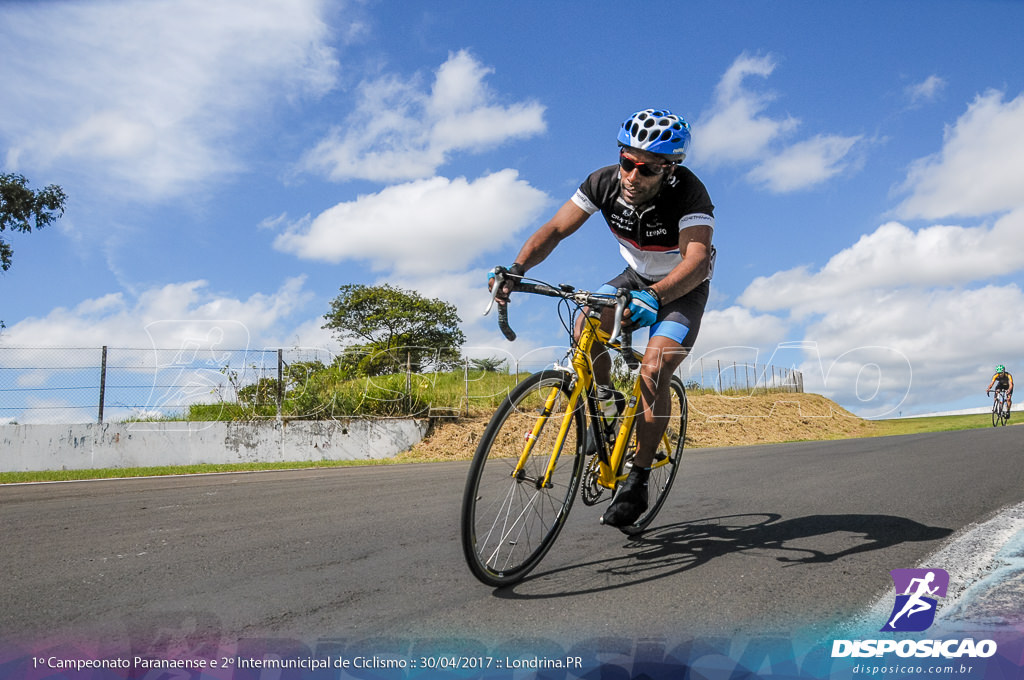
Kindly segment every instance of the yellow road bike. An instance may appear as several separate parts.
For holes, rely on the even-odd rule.
[[[636,421],[642,391],[638,373],[620,416],[609,419],[600,407],[589,352],[596,341],[622,353],[629,367],[636,370],[642,357],[631,348],[629,333],[621,330],[621,319],[631,297],[623,288],[614,295],[606,295],[514,277],[516,291],[559,298],[565,326],[572,339],[575,317],[587,309],[581,333],[572,341],[566,359],[521,381],[507,396],[492,417],[479,442],[466,481],[461,512],[461,541],[469,569],[483,583],[497,587],[518,583],[542,560],[561,531],[577,494],[587,506],[609,500],[629,472],[636,447]],[[671,408],[667,428],[658,448],[649,481],[649,509],[632,525],[621,530],[634,535],[647,528],[662,508],[679,468],[687,424],[687,398],[681,379],[673,375],[670,387]],[[499,305],[499,325],[509,341],[516,339],[507,319],[508,305]],[[600,311],[613,307],[615,311],[612,333],[600,329]],[[494,269],[496,293],[509,273],[501,267]]]

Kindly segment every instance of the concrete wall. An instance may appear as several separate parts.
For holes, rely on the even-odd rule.
[[[50,425],[0,425],[0,472],[232,463],[373,459],[391,457],[411,447],[427,433],[428,421],[408,419],[369,420],[354,419],[345,421],[254,422],[250,423],[222,422],[187,423],[183,422]]]

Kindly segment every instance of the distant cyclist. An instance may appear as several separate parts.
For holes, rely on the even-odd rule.
[[[993,389],[1006,392],[1006,404],[1007,418],[1009,418],[1010,408],[1012,404],[1013,382],[1012,374],[1007,372],[1004,365],[998,365],[995,369],[995,373],[990,384],[986,390],[986,395],[990,395]]]

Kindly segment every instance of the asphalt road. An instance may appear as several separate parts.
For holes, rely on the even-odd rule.
[[[558,542],[531,577],[515,587],[496,591],[477,582],[464,565],[458,536],[459,506],[467,464],[408,465],[12,486],[0,487],[3,541],[0,553],[0,640],[37,644],[45,640],[103,640],[107,644],[192,644],[271,638],[312,642],[327,640],[461,639],[491,642],[517,637],[567,644],[600,636],[655,637],[786,634],[828,625],[862,611],[892,586],[888,570],[915,566],[958,530],[1024,498],[1019,427],[940,434],[690,451],[668,503],[650,531],[635,541],[597,523],[603,508],[577,504]]]

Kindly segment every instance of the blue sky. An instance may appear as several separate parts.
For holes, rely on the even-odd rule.
[[[524,239],[570,196],[589,171],[616,161],[615,129],[633,110],[669,107],[692,123],[694,142],[687,163],[706,184],[716,207],[717,264],[712,296],[693,358],[767,361],[804,370],[806,389],[828,395],[858,415],[879,416],[985,406],[984,390],[996,362],[1024,375],[1024,294],[1024,57],[1024,2],[696,2],[650,5],[603,2],[366,2],[168,0],[164,2],[7,2],[0,5],[0,161],[5,172],[24,173],[35,188],[56,182],[70,195],[65,217],[32,235],[13,235],[14,267],[0,278],[1,346],[149,347],[155,341],[146,328],[177,328],[160,342],[178,344],[205,323],[227,321],[226,347],[336,347],[321,318],[341,284],[389,282],[458,304],[471,355],[523,355],[563,340],[551,306],[519,301],[512,311],[522,340],[511,346],[498,335],[493,317],[484,318],[486,269],[510,262]],[[532,274],[550,280],[595,287],[622,269],[621,259],[603,221],[596,217]]]

